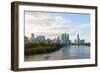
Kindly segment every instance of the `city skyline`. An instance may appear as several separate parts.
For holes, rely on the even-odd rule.
[[[53,12],[31,12],[27,11],[26,13],[25,11],[25,36],[26,36],[30,37],[32,32],[33,33],[37,36],[42,35],[43,35],[47,38],[51,38],[52,39],[56,37],[56,36],[60,36],[63,32],[68,33],[70,35],[70,39],[74,40],[75,39],[76,39],[75,35],[79,34],[82,36],[80,37],[86,40],[86,42],[90,42],[90,26],[91,28],[90,23],[90,15],[88,14],[71,13],[63,13],[57,12],[59,13]]]
[[[59,36],[59,40],[62,40],[62,35],[65,34],[66,34],[66,39],[68,39],[72,42],[75,42],[75,40],[85,40],[86,43],[90,43],[91,42],[87,42],[86,39],[80,37],[82,36],[79,34],[74,35],[74,39],[69,38],[72,37],[70,35],[66,33],[62,33],[61,35],[57,36],[56,36],[53,38],[48,38],[44,35],[37,35],[37,36],[33,33],[32,33],[31,34],[31,36],[30,37],[26,36],[24,36],[31,40],[33,39],[31,38],[36,39],[40,37],[42,37],[46,39],[44,40],[50,39],[51,40],[55,40],[56,38],[56,41]],[[65,40],[66,41],[64,38],[63,42]],[[32,34],[33,34],[33,36],[32,35]]]
[[[85,42],[85,39],[82,39],[78,33],[76,36],[77,38],[73,40],[71,38],[70,40],[70,35],[65,33],[61,33],[63,34],[61,36],[57,36],[53,39],[47,38],[46,39],[44,35],[35,36],[34,33],[31,33],[31,37],[29,39],[26,35],[25,37],[26,43],[27,43],[31,42],[30,43],[34,42],[34,43],[38,42],[39,44],[40,40],[42,44],[44,41],[52,41],[56,43],[68,44],[73,43],[73,44],[81,42],[80,43],[80,44],[87,43],[91,43],[89,42]]]

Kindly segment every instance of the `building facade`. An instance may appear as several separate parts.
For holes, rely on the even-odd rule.
[[[68,45],[69,45],[69,35],[65,33],[63,33],[61,37],[61,44]]]

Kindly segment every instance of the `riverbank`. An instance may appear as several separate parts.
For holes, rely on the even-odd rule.
[[[50,60],[48,61],[53,60],[65,60],[78,59],[89,59],[91,54],[90,55],[91,50],[90,52],[90,47],[89,46],[81,45],[80,46],[76,45],[72,45],[68,46],[64,46],[60,48],[60,49],[50,53],[37,54],[33,55],[35,54],[31,55],[25,55],[24,60],[25,61],[29,62],[30,61],[43,61]]]
[[[49,53],[59,50],[62,46],[63,45],[57,44],[46,44],[41,43],[37,44],[25,44],[25,53],[23,54],[27,55],[40,54]]]

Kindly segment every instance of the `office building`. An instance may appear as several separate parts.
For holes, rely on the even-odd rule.
[[[37,36],[35,40],[36,43],[44,43],[45,41],[45,36],[41,35],[39,36]]]
[[[77,36],[77,41],[76,41],[79,46],[80,43],[80,38],[78,33]]]
[[[66,40],[68,46],[70,43],[69,38],[69,34],[67,34],[67,39]]]
[[[67,40],[66,33],[63,33],[61,37],[61,42],[62,44],[66,44],[67,43],[66,38]]]
[[[68,45],[69,45],[69,35],[65,33],[63,33],[61,37],[61,44]]]
[[[85,40],[83,38],[81,41],[80,39],[80,44],[83,45],[85,44]]]
[[[34,33],[32,33],[30,38],[30,42],[33,43],[34,43],[35,38]]]
[[[29,43],[29,41],[28,37],[24,36],[24,42],[25,44]]]

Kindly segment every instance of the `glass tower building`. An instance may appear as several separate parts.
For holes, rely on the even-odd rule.
[[[65,45],[69,45],[69,35],[65,33],[63,33],[61,37],[61,43]]]

